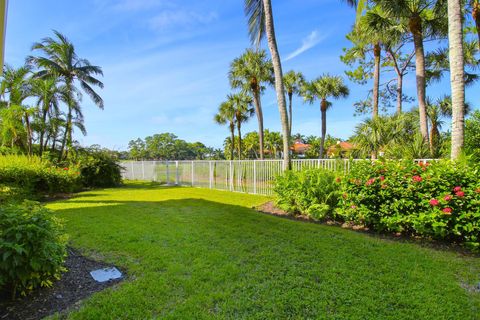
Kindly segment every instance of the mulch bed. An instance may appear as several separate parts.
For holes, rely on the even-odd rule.
[[[35,291],[25,297],[12,301],[9,297],[0,295],[0,320],[33,320],[40,319],[58,312],[64,312],[69,309],[78,307],[81,300],[95,293],[113,285],[121,281],[122,279],[113,280],[102,283],[96,282],[90,275],[89,271],[112,266],[102,262],[94,261],[83,256],[78,252],[73,249],[69,248],[65,266],[68,271],[62,275],[61,279],[55,282],[52,288],[42,288]]]

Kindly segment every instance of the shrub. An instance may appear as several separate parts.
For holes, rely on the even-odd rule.
[[[0,288],[4,290],[11,290],[13,298],[18,293],[24,294],[33,289],[40,286],[50,286],[53,279],[57,279],[64,268],[62,267],[66,254],[66,237],[63,232],[62,224],[53,216],[51,212],[37,203],[26,200],[22,205],[6,205],[0,207]]]
[[[77,162],[80,170],[82,182],[85,187],[114,187],[120,185],[122,180],[121,177],[121,168],[116,157],[111,154],[108,150],[104,150],[97,148],[79,149]]]
[[[335,173],[322,169],[311,169],[298,172],[289,171],[276,179],[274,189],[276,196],[276,203],[278,207],[286,211],[296,214],[305,214],[317,220],[322,220],[331,217],[333,211],[337,205],[339,184]]]
[[[39,194],[46,193],[72,192],[79,189],[80,183],[79,170],[75,167],[69,167],[57,168],[51,162],[35,157],[30,157],[19,155],[6,155],[0,157],[0,186],[2,197],[38,198]]]
[[[344,181],[341,200],[339,204],[338,214],[342,219],[364,225],[379,231],[399,232],[464,243],[471,247],[480,248],[480,194],[479,169],[462,163],[456,163],[444,160],[425,164],[417,164],[411,161],[383,161],[371,162],[367,161],[356,163]]]

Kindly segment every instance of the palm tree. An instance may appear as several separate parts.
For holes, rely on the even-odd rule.
[[[349,94],[349,89],[344,83],[342,78],[338,76],[333,76],[326,74],[316,79],[311,82],[307,82],[302,89],[302,93],[304,100],[312,104],[316,99],[320,100],[320,107],[322,122],[322,131],[320,149],[319,157],[323,159],[324,151],[324,146],[327,126],[326,125],[326,113],[331,104],[327,99],[333,98],[336,99],[343,97],[347,97]]]
[[[292,131],[292,123],[293,119],[292,104],[293,95],[296,94],[298,95],[300,93],[300,89],[305,81],[305,79],[302,73],[291,70],[284,75],[284,83],[286,92],[287,92],[289,103],[288,112],[289,110],[289,134],[291,137]]]
[[[281,61],[276,42],[274,23],[271,0],[245,0],[245,13],[248,18],[249,32],[252,41],[258,47],[263,37],[266,36],[269,49],[271,54],[273,66],[275,82],[275,88],[281,121],[283,136],[283,169],[286,170],[290,169],[290,160],[289,145],[290,141],[289,130],[289,123],[286,105]]]
[[[244,93],[239,93],[233,94],[227,96],[228,101],[230,102],[234,110],[235,114],[235,120],[237,128],[238,138],[238,159],[241,160],[242,154],[242,142],[241,127],[243,123],[247,122],[254,113],[254,109],[251,106],[252,102],[252,98],[248,95]]]
[[[444,25],[444,17],[442,1],[422,0],[399,0],[395,1],[385,0],[378,0],[376,1],[386,14],[393,19],[397,19],[401,21],[405,21],[405,25],[408,29],[413,38],[415,53],[417,96],[419,107],[420,130],[422,135],[427,143],[429,138],[426,99],[426,79],[425,62],[424,39],[433,37],[441,33]]]
[[[271,61],[267,59],[265,50],[255,51],[247,48],[246,52],[232,61],[229,75],[230,83],[233,88],[239,88],[250,94],[253,100],[259,128],[259,133],[260,159],[264,159],[264,152],[263,115],[261,103],[261,95],[265,88],[263,84],[272,82],[273,65]]]
[[[379,151],[384,150],[395,136],[395,127],[388,117],[377,117],[365,120],[355,128],[354,136],[352,140],[362,157],[369,156],[373,159],[377,159]]]
[[[440,136],[440,132],[441,128],[444,123],[442,119],[442,111],[441,107],[439,103],[433,104],[427,98],[427,113],[430,123],[430,127],[431,125],[429,139],[430,144],[429,146],[432,157],[436,157],[437,155],[438,144]]]
[[[454,160],[460,156],[464,145],[464,125],[465,84],[464,57],[463,46],[462,1],[458,0],[448,0],[448,26],[450,72],[452,97],[452,129],[451,158]],[[478,11],[479,6],[477,1],[474,12],[476,8],[477,19],[480,14]]]
[[[92,86],[103,88],[103,83],[94,76],[103,75],[102,69],[98,66],[93,65],[87,60],[78,57],[75,51],[74,45],[62,34],[54,30],[55,38],[49,37],[45,38],[40,42],[33,45],[31,50],[38,50],[45,56],[30,56],[26,59],[29,64],[34,65],[41,69],[35,76],[39,78],[54,78],[58,77],[64,82],[68,97],[67,104],[68,109],[65,130],[60,155],[66,158],[68,154],[68,149],[72,147],[73,142],[72,137],[75,102],[73,101],[76,93],[77,97],[79,92],[75,85],[78,83],[82,89],[92,100],[99,108],[103,109],[104,105],[103,99],[94,90]]]
[[[41,79],[32,79],[32,96],[37,98],[36,104],[38,107],[38,119],[39,123],[38,127],[39,135],[39,154],[41,156],[47,144],[45,140],[45,135],[48,134],[47,117],[55,114],[59,114],[59,107],[61,101],[67,103],[67,94],[65,86],[58,86],[58,78],[41,78]]]
[[[4,97],[8,94],[7,108],[15,108],[15,111],[11,111],[10,115],[16,114],[17,116],[10,119],[11,121],[9,127],[12,129],[17,128],[22,125],[22,121],[25,126],[26,132],[26,142],[28,155],[32,153],[32,131],[30,119],[30,115],[34,112],[31,109],[23,105],[24,101],[31,96],[31,80],[30,78],[31,70],[29,66],[23,66],[16,69],[7,65],[4,70],[3,77],[0,87],[0,94]],[[12,133],[11,137],[16,140],[18,144],[23,145],[18,139],[22,136],[17,134],[17,130],[15,129]],[[22,111],[22,116],[18,117],[18,112]],[[16,124],[12,123],[15,121],[19,122]]]
[[[227,124],[229,127],[231,136],[230,155],[230,159],[233,160],[234,158],[234,150],[235,132],[234,134],[235,126],[235,110],[231,101],[228,100],[224,102],[219,106],[218,113],[214,117],[214,121],[218,124],[223,125]]]
[[[259,144],[258,143],[259,139],[258,138],[258,133],[254,131],[255,132],[250,132],[246,134],[243,140],[246,151],[249,158],[252,158],[257,159],[258,157]]]

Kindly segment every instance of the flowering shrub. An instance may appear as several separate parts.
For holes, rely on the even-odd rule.
[[[283,175],[278,177],[275,182],[274,191],[276,195],[276,202],[277,206],[286,211],[295,214],[305,214],[317,220],[322,220],[331,216],[338,202],[339,190],[341,179],[333,172],[321,169],[312,169],[299,172],[288,171]]]
[[[24,198],[36,198],[43,193],[48,193],[71,192],[77,190],[80,185],[80,171],[75,167],[66,167],[60,168],[56,167],[48,161],[36,157],[32,157],[12,155],[0,156],[0,200],[3,198],[19,197]]]
[[[455,163],[445,160],[422,164],[417,164],[410,161],[382,161],[372,162],[368,161],[356,163],[342,184],[342,196],[337,213],[339,218],[367,226],[375,230],[406,233],[464,243],[471,247],[480,248],[480,191],[479,168],[460,163]]]

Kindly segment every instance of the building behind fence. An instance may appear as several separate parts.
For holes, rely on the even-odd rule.
[[[196,160],[194,161],[130,161],[121,163],[124,168],[122,175],[125,180],[143,180],[154,181],[169,185],[191,186],[198,187],[264,195],[273,195],[273,184],[276,176],[282,174],[282,160],[235,160],[231,161],[219,160],[204,161]],[[335,159],[297,159],[292,161],[292,170],[297,171],[313,168],[322,168],[343,173],[347,173],[350,169],[353,162],[359,160]],[[416,162],[428,161],[428,159],[423,159]]]

